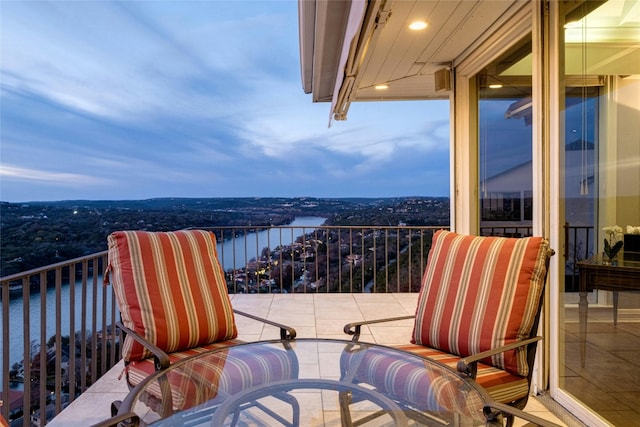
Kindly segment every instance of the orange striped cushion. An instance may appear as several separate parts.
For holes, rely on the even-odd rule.
[[[129,387],[132,388],[136,386],[150,375],[156,372],[154,361],[151,357],[146,359],[140,360],[130,362],[125,368]],[[244,342],[237,339],[227,340],[185,350],[171,353],[169,356],[170,364],[172,364],[183,359],[217,349],[221,348],[225,348],[243,343]]]
[[[547,240],[539,237],[515,238],[467,236],[442,230],[434,234],[418,302],[412,342],[464,357],[524,339],[529,337],[540,302],[540,298],[544,285],[547,261],[550,254]],[[487,363],[517,375],[527,376],[526,349],[518,349],[492,357]]]
[[[228,350],[238,341],[227,341],[225,350],[204,354],[180,365],[173,366],[162,378],[167,380],[170,385],[173,410],[184,410],[202,404],[214,405],[231,396],[261,385],[298,378],[299,367],[293,351],[286,348],[280,349],[267,346],[250,347],[238,346]],[[131,383],[134,385],[155,371],[151,358],[127,366],[130,379],[140,379]],[[158,404],[162,394],[162,382],[157,380],[145,387],[147,394],[144,398],[151,407],[155,406],[154,402]],[[205,348],[197,349],[195,353],[190,351],[171,354],[172,364],[183,358],[206,352],[220,346],[212,345]]]
[[[526,396],[529,391],[528,379],[519,375],[515,375],[503,370],[482,363],[478,363],[478,369],[475,381],[488,392],[494,401],[507,404]],[[460,357],[453,355],[431,348],[413,344],[399,345],[396,348],[420,355],[420,356],[435,360],[448,366],[455,370]]]
[[[472,419],[484,421],[483,410],[484,403],[478,394],[465,393],[463,386],[464,380],[452,373],[442,374],[448,369],[433,363],[417,358],[405,359],[399,358],[396,350],[380,347],[375,347],[356,352],[343,352],[341,356],[341,366],[343,370],[343,381],[348,379],[360,384],[364,383],[370,385],[383,394],[394,399],[406,402],[420,411],[452,412],[463,414]],[[411,347],[422,349],[428,349],[422,346],[415,345]]]
[[[149,342],[170,353],[237,337],[237,331],[223,271],[217,259],[216,239],[214,233],[200,230],[169,232],[117,231],[108,236],[109,252],[109,271],[124,325],[146,338]],[[127,362],[144,359],[152,355],[128,336],[123,345],[123,357]]]

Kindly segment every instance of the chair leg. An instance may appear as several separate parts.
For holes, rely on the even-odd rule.
[[[238,407],[233,413],[233,417],[230,425],[233,427],[237,426],[240,419],[240,415],[243,410],[254,407],[257,408],[270,417],[274,419],[277,423],[279,425],[290,427],[300,427],[300,405],[296,398],[286,392],[275,394],[271,397],[273,397],[285,403],[289,404],[292,408],[292,420],[290,424],[281,414],[276,412],[262,403],[257,401],[251,401]]]
[[[614,326],[617,326],[618,312],[618,291],[613,291],[613,314]]]
[[[349,406],[352,402],[352,396],[350,392],[346,391],[339,391],[339,400],[341,423],[342,427],[352,427],[352,420],[349,408]]]
[[[118,400],[111,402],[111,417],[115,417],[118,414],[122,401]]]
[[[511,414],[504,414],[505,418],[505,427],[513,427],[515,417]]]
[[[280,400],[291,405],[292,409],[292,426],[300,426],[300,407],[299,403],[296,398],[285,392],[278,396],[273,396]]]

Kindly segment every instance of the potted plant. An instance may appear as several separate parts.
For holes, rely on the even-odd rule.
[[[620,250],[624,244],[622,240],[622,227],[615,225],[613,226],[604,227],[603,230],[606,236],[604,240],[604,250],[603,263],[610,265],[614,265],[617,264],[617,256]]]

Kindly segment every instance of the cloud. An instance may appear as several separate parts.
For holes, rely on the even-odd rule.
[[[140,25],[141,19],[133,19],[128,7],[106,2],[76,3],[66,8],[54,2],[41,7],[41,3],[9,6],[25,8],[20,11],[25,20],[3,19],[3,86],[17,91],[46,99],[82,113],[125,122],[148,119],[159,113],[164,114],[217,115],[225,112],[206,90],[203,95],[188,89],[189,82],[207,75],[214,81],[216,76],[198,60],[198,55],[187,50],[189,39],[180,44],[176,43],[177,36],[156,27],[147,21],[147,25]],[[41,31],[33,32],[29,24],[36,25]],[[82,15],[91,23],[77,20]]]
[[[347,122],[336,122],[328,129],[329,103],[314,104],[301,89],[296,2],[231,1],[191,2],[4,2],[2,6],[0,83],[2,138],[2,162],[12,168],[12,179],[2,179],[3,200],[52,200],[70,198],[103,198],[272,196],[323,196],[327,197],[407,194],[434,195],[441,182],[448,183],[448,104],[440,102],[353,103]],[[433,180],[440,175],[439,184],[426,187],[420,180]],[[426,178],[426,170],[438,171]]]
[[[87,175],[64,172],[56,172],[23,168],[1,163],[0,176],[4,179],[8,179],[30,181],[35,181],[49,183],[61,184],[74,186],[93,185],[105,185],[110,182],[102,178]]]
[[[239,132],[239,137],[248,142],[247,150],[255,152],[256,149],[265,156],[276,159],[285,159],[293,155],[300,158],[317,156],[319,153],[351,159],[364,168],[368,165],[377,166],[382,162],[392,161],[395,153],[404,150],[412,150],[416,156],[433,151],[448,151],[448,119],[446,109],[440,116],[430,113],[434,118],[428,121],[423,118],[430,110],[428,104],[404,103],[399,102],[386,106],[374,106],[370,104],[359,104],[352,106],[352,110],[359,110],[360,118],[354,118],[350,121],[334,123],[331,129],[319,125],[328,114],[329,104],[322,104],[320,109],[308,111],[302,107],[298,113],[292,107],[288,115],[280,115],[278,111],[265,111],[263,115],[249,118]]]

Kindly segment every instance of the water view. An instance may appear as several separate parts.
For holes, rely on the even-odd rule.
[[[321,217],[296,217],[294,221],[285,228],[271,229],[260,231],[257,233],[252,232],[244,234],[240,231],[235,238],[226,241],[227,235],[223,236],[225,239],[224,243],[218,244],[218,255],[224,270],[243,268],[248,261],[258,258],[264,248],[268,247],[273,250],[278,246],[290,245],[299,237],[312,231],[325,222],[325,218]]]

